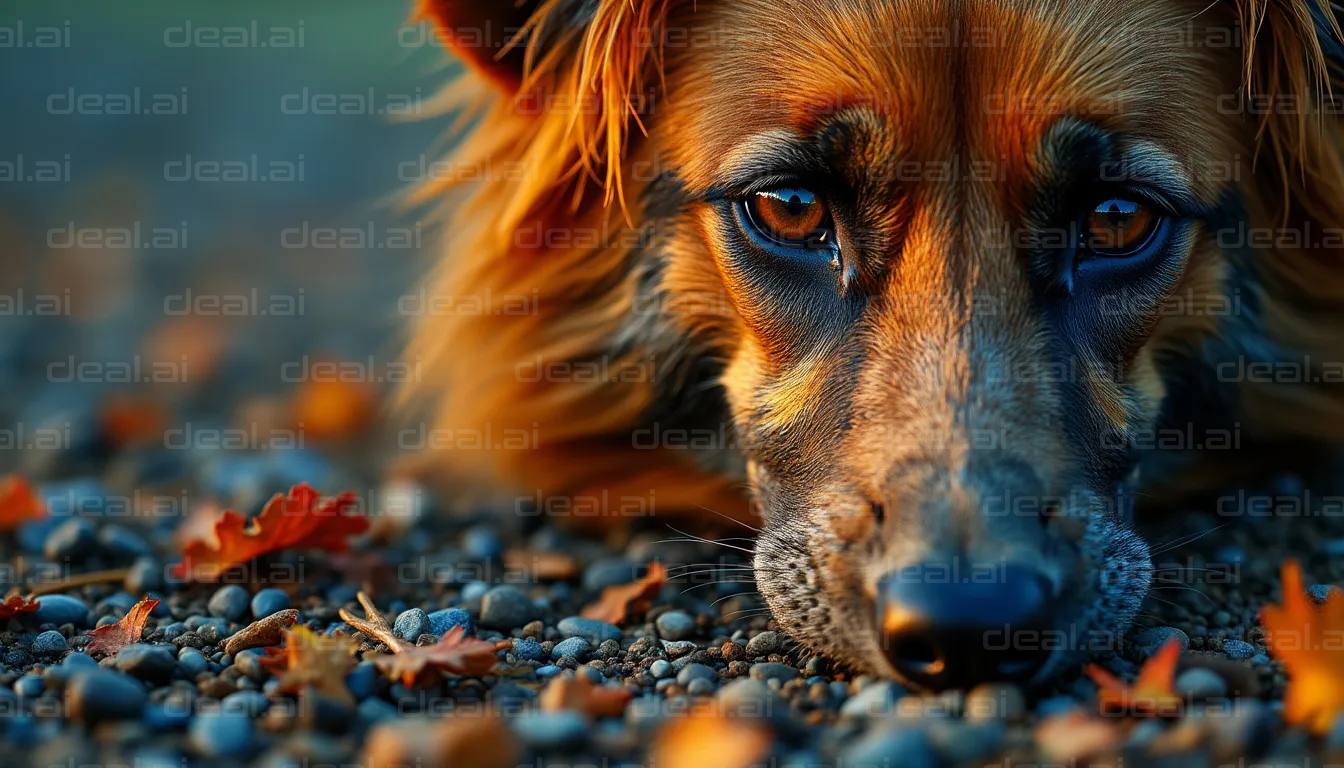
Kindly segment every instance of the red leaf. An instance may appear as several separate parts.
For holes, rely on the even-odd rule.
[[[31,613],[37,611],[40,605],[37,601],[20,595],[16,589],[10,592],[0,604],[0,619],[8,619],[17,617],[21,613]]]
[[[1321,605],[1313,605],[1304,588],[1299,562],[1289,559],[1282,566],[1282,605],[1265,605],[1261,611],[1261,621],[1268,633],[1266,642],[1271,654],[1282,660],[1290,678],[1284,695],[1283,718],[1289,725],[1302,726],[1319,736],[1327,733],[1344,710],[1344,660],[1339,652],[1341,635],[1344,631],[1344,596],[1332,588]]]
[[[0,480],[0,531],[9,531],[15,529],[20,523],[45,517],[45,508],[33,492],[26,479],[16,474]]]
[[[1174,689],[1175,668],[1182,649],[1178,641],[1173,638],[1143,664],[1133,684],[1127,684],[1096,665],[1088,665],[1084,670],[1100,688],[1098,692],[1098,701],[1104,715],[1122,712],[1143,716],[1159,716],[1178,715],[1182,712],[1184,700]]]
[[[656,561],[650,563],[647,575],[634,583],[609,587],[604,590],[599,601],[585,608],[581,613],[582,617],[620,625],[648,611],[667,578],[666,568],[660,563]]]
[[[127,645],[138,643],[142,638],[144,627],[150,614],[159,603],[159,599],[143,598],[133,606],[118,623],[96,628],[89,633],[91,639],[84,649],[87,653],[112,656]]]
[[[267,504],[260,515],[249,521],[236,512],[228,509],[214,525],[212,541],[197,540],[187,543],[183,549],[184,560],[171,568],[174,577],[213,582],[232,566],[248,562],[261,555],[292,548],[317,549],[338,553],[349,550],[348,536],[364,533],[370,527],[367,519],[355,512],[358,501],[354,493],[346,492],[317,506],[320,495],[306,483],[291,488],[287,497],[277,494]]]

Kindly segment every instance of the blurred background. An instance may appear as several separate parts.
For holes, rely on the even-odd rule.
[[[0,472],[19,470],[40,482],[81,475],[81,466],[143,443],[125,480],[127,489],[190,465],[213,483],[234,482],[236,473],[280,472],[274,482],[320,483],[330,454],[344,452],[367,463],[390,460],[357,449],[392,381],[414,372],[397,366],[399,298],[410,294],[433,254],[436,231],[425,211],[405,208],[399,197],[440,152],[450,117],[431,115],[430,102],[455,67],[427,26],[410,22],[410,2],[139,2],[132,4],[34,0],[5,3],[0,15],[0,104],[0,353]],[[270,445],[287,448],[259,461]]]

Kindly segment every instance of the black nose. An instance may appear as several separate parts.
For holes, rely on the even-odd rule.
[[[1050,584],[1038,571],[1024,565],[936,562],[905,568],[887,575],[879,582],[878,621],[886,656],[900,675],[911,682],[932,689],[963,688],[987,681],[1023,681],[1035,674],[1044,664],[1056,638],[1050,637],[1053,615]]]

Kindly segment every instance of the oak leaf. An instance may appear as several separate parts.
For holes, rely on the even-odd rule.
[[[20,523],[45,517],[45,508],[33,491],[25,478],[14,473],[0,480],[0,531],[9,531],[15,529]]]
[[[353,638],[339,634],[328,636],[319,635],[301,625],[285,631],[283,648],[266,648],[266,654],[257,661],[279,678],[275,691],[298,696],[311,689],[343,703],[354,706],[354,698],[345,684],[345,676],[356,663],[354,656],[357,646]]]
[[[677,718],[661,729],[653,746],[651,764],[663,768],[704,768],[711,765],[717,768],[745,768],[759,764],[769,749],[772,740],[769,734],[742,718],[729,717],[719,711]]]
[[[140,642],[145,625],[151,613],[160,601],[146,596],[129,609],[128,613],[115,624],[111,624],[96,628],[88,633],[91,639],[84,648],[85,652],[94,655],[113,656],[126,646]]]
[[[465,637],[465,627],[457,626],[446,632],[438,643],[427,646],[417,646],[396,636],[384,618],[365,593],[361,592],[356,595],[366,613],[367,619],[360,619],[344,609],[339,610],[340,617],[357,630],[380,641],[392,651],[391,655],[379,655],[374,660],[375,665],[388,677],[399,680],[408,687],[431,684],[438,681],[443,674],[474,676],[488,674],[498,661],[495,652],[510,645],[508,641],[493,642]]]
[[[23,597],[16,588],[10,591],[0,603],[0,619],[16,618],[20,613],[31,613],[36,611],[40,608],[40,604],[30,597]]]
[[[621,625],[642,615],[648,611],[667,579],[666,568],[659,561],[654,561],[649,564],[648,572],[643,578],[633,583],[608,587],[604,590],[599,600],[583,609],[581,613],[582,618],[594,619],[617,625]]]
[[[1268,605],[1262,608],[1260,618],[1267,632],[1266,643],[1270,652],[1282,661],[1289,677],[1284,699],[1283,716],[1286,723],[1303,726],[1318,736],[1328,732],[1337,715],[1344,710],[1344,646],[1340,640],[1344,633],[1344,597],[1336,590],[1331,590],[1324,602],[1315,607],[1304,590],[1300,565],[1294,560],[1287,560],[1282,567],[1282,605]]]
[[[1096,665],[1088,665],[1085,671],[1100,688],[1098,692],[1098,703],[1103,714],[1128,713],[1146,717],[1179,715],[1183,708],[1184,700],[1174,689],[1175,668],[1182,649],[1177,639],[1173,638],[1143,664],[1133,684],[1128,684]]]
[[[348,537],[366,532],[369,525],[367,519],[355,512],[358,500],[354,493],[347,492],[319,504],[320,495],[305,483],[292,488],[287,495],[275,494],[256,518],[249,521],[235,511],[227,510],[214,525],[212,540],[197,539],[186,544],[183,549],[184,560],[171,568],[175,577],[203,581],[215,581],[231,567],[248,562],[261,555],[292,548],[316,549],[340,553],[349,549]]]
[[[629,688],[613,686],[595,686],[585,677],[554,677],[541,692],[539,702],[542,710],[550,712],[570,710],[594,717],[620,717],[634,694]]]

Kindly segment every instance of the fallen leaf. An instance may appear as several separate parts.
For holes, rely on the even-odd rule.
[[[760,763],[772,743],[770,735],[741,718],[732,718],[716,712],[676,718],[662,728],[655,739],[650,762],[659,768],[744,768]]]
[[[44,518],[46,513],[44,506],[34,493],[25,478],[14,473],[0,480],[0,531],[11,531],[23,522]]]
[[[126,646],[140,642],[145,625],[151,613],[160,601],[156,599],[145,597],[135,604],[122,619],[115,623],[96,628],[88,633],[91,639],[84,648],[85,652],[91,655],[113,656]]]
[[[1071,763],[1085,761],[1089,758],[1118,747],[1124,738],[1114,721],[1091,718],[1081,711],[1075,710],[1047,718],[1038,725],[1035,734],[1036,743],[1042,754],[1046,755],[1053,761]]]
[[[254,622],[228,638],[224,648],[226,654],[233,656],[242,650],[279,644],[284,636],[284,630],[297,623],[298,609],[284,609]]]
[[[612,586],[605,589],[597,602],[586,607],[581,614],[582,618],[594,619],[613,624],[620,625],[632,620],[648,611],[667,579],[667,571],[659,561],[654,561],[649,564],[648,572],[644,578],[630,584]]]
[[[339,610],[340,617],[357,630],[380,641],[392,651],[391,655],[379,655],[374,660],[375,665],[389,677],[400,681],[408,687],[436,682],[444,674],[475,676],[488,674],[498,662],[495,652],[509,645],[509,641],[492,642],[465,637],[465,627],[455,626],[434,645],[418,646],[396,637],[386,620],[365,593],[361,592],[356,596],[367,614],[367,619],[360,619],[344,609]]]
[[[124,395],[111,397],[104,405],[101,416],[104,433],[114,445],[122,446],[162,441],[167,418],[162,400],[145,397],[136,398]]]
[[[318,635],[302,625],[284,632],[284,648],[266,648],[266,654],[257,661],[279,678],[275,691],[298,696],[310,689],[351,706],[356,702],[345,684],[345,676],[356,663],[354,655],[358,645],[352,638],[338,634],[330,636]]]
[[[473,768],[514,768],[519,765],[522,756],[518,738],[496,715],[455,712],[452,716],[432,719],[408,716],[385,721],[375,726],[368,736],[360,764],[369,768],[405,768],[409,766],[469,766]]]
[[[1175,716],[1182,712],[1184,700],[1174,689],[1175,668],[1182,649],[1178,641],[1173,637],[1142,666],[1134,683],[1128,684],[1096,665],[1088,665],[1085,671],[1100,688],[1098,692],[1098,703],[1103,714],[1126,713],[1149,717],[1156,716]]]
[[[31,613],[37,611],[40,606],[38,602],[30,597],[25,597],[19,594],[18,590],[14,589],[9,592],[0,604],[0,619],[8,619],[17,617],[21,613]]]
[[[199,539],[189,542],[184,548],[184,560],[171,568],[174,577],[202,581],[215,581],[232,566],[248,562],[261,555],[290,548],[316,549],[337,553],[349,550],[348,536],[364,533],[368,528],[368,520],[355,512],[359,501],[353,493],[346,492],[319,505],[320,495],[306,483],[292,488],[287,495],[275,495],[266,505],[259,516],[249,521],[235,511],[226,510],[214,526],[212,540]]]
[[[541,692],[539,702],[542,710],[551,712],[570,710],[594,717],[620,717],[634,693],[626,687],[608,686],[595,686],[585,677],[554,677]]]
[[[1287,560],[1282,567],[1282,605],[1268,605],[1261,609],[1261,621],[1267,631],[1266,644],[1270,652],[1282,661],[1289,676],[1284,698],[1283,717],[1288,724],[1303,726],[1318,736],[1328,732],[1337,715],[1344,710],[1344,610],[1344,596],[1334,589],[1319,606],[1314,606],[1303,587],[1301,568],[1296,560]]]

